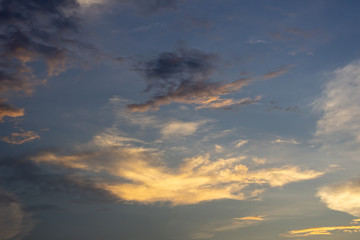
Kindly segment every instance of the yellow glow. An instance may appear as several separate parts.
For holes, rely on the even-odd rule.
[[[285,234],[283,234],[283,236],[290,237],[302,237],[318,235],[331,235],[333,231],[342,231],[350,233],[351,232],[356,232],[360,231],[360,226],[334,226],[332,227],[325,227],[313,228],[298,230],[292,230]]]

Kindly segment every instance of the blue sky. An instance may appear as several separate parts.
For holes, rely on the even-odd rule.
[[[301,1],[137,0],[0,0],[0,191],[0,235],[3,240],[126,239],[222,239],[276,240],[281,239],[358,239],[360,228],[360,181],[358,172],[360,133],[360,51],[357,47],[360,37],[356,24],[359,20],[359,1]]]

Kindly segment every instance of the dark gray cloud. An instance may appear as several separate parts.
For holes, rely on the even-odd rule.
[[[186,0],[124,0],[121,2],[132,4],[136,7],[142,12],[147,13],[155,13],[160,12],[166,10],[174,10],[178,8],[182,3],[186,2]]]
[[[237,100],[233,99],[221,99],[221,96],[229,94],[236,91],[249,84],[253,79],[247,78],[240,79],[230,82],[211,81],[212,76],[216,69],[216,64],[219,59],[217,55],[210,53],[205,53],[198,50],[190,49],[180,48],[173,52],[165,52],[158,55],[152,59],[138,62],[134,69],[143,76],[147,84],[145,92],[154,91],[155,93],[153,97],[143,104],[131,104],[127,107],[132,111],[140,111],[157,110],[161,105],[165,105],[174,102],[189,104],[196,104],[198,108],[221,108],[228,107],[235,104],[244,103],[244,99]],[[254,101],[248,101],[249,103]]]
[[[83,203],[104,202],[113,202],[115,198],[110,194],[107,191],[97,188],[90,178],[81,177],[80,172],[66,171],[63,169],[46,166],[41,166],[30,161],[27,156],[14,158],[0,159],[0,178],[1,186],[6,189],[10,189],[18,195],[25,198],[38,199],[41,195],[41,201],[47,201],[52,200],[53,205],[62,200]]]
[[[81,57],[78,50],[87,50],[92,53],[96,52],[95,48],[80,41],[79,32],[79,24],[80,20],[78,12],[80,8],[79,3],[75,0],[0,0],[0,98],[3,105],[0,111],[0,115],[12,117],[20,116],[19,110],[14,114],[9,113],[9,109],[16,112],[16,108],[8,104],[6,108],[4,104],[13,93],[31,94],[35,86],[44,83],[46,77],[57,75],[73,64],[82,62]],[[46,65],[47,70],[47,74],[37,73],[33,67],[34,63]]]

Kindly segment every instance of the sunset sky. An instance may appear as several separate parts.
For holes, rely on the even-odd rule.
[[[62,0],[0,0],[0,240],[188,240],[199,239],[222,240],[284,240],[288,239],[333,240],[337,239],[358,240],[360,236],[360,39],[360,1],[353,0]]]

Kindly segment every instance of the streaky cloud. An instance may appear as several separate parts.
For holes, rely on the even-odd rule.
[[[234,231],[240,228],[243,228],[256,225],[259,224],[267,219],[262,216],[246,216],[248,217],[234,218],[230,219],[232,220],[223,221],[222,223],[210,224],[206,226],[200,231],[191,235],[191,238],[196,239],[205,239],[212,238],[217,234],[215,233],[230,231]]]
[[[356,232],[360,232],[360,226],[332,226],[330,227],[320,227],[312,228],[297,230],[292,230],[286,233],[281,235],[285,237],[293,237],[295,238],[313,236],[326,236],[334,234],[334,232],[342,232],[349,233]]]
[[[9,136],[0,137],[0,140],[11,144],[17,144],[17,145],[32,141],[38,139],[40,139],[40,137],[36,132],[32,131],[25,131],[23,130],[19,132],[14,132]]]
[[[27,212],[23,209],[22,205],[18,198],[14,195],[10,193],[0,190],[0,233],[1,239],[5,240],[12,239],[21,239],[25,237],[29,231],[31,231],[35,224],[35,221],[31,218],[31,214]]]
[[[221,97],[237,91],[246,86],[254,80],[250,78],[242,78],[229,83],[217,81],[211,81],[211,78],[216,69],[215,64],[218,59],[217,55],[210,53],[204,53],[198,50],[179,48],[175,51],[162,53],[150,60],[138,62],[134,68],[134,70],[140,73],[144,78],[147,84],[146,92],[155,91],[155,95],[143,104],[129,104],[127,108],[134,112],[138,111],[143,112],[151,110],[156,111],[160,106],[170,104],[175,102],[195,105],[196,109],[205,108],[227,108],[231,106],[240,105],[253,104],[260,100],[261,96],[259,96],[254,99],[249,98],[237,99],[222,99]]]

